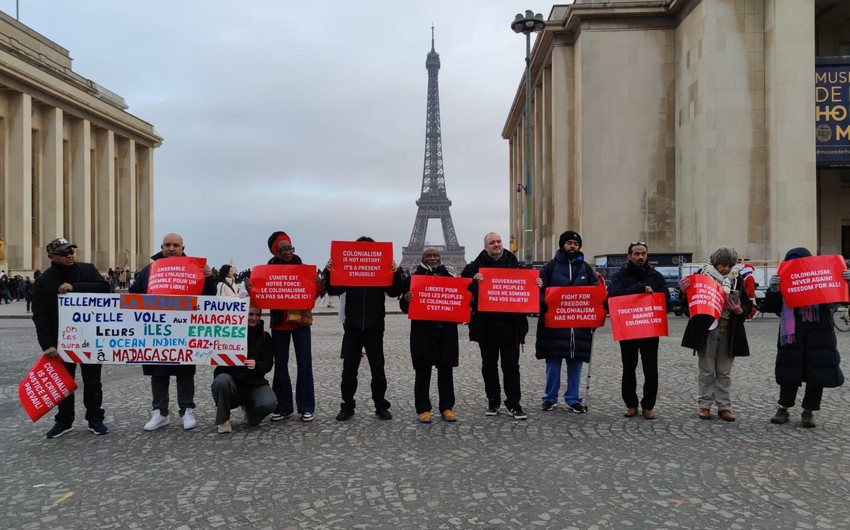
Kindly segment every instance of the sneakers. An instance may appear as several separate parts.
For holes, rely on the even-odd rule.
[[[103,422],[98,420],[88,421],[88,428],[93,434],[98,435],[103,435],[108,432],[108,428]]]
[[[352,418],[354,414],[354,409],[342,408],[336,417],[336,421],[346,421]]]
[[[183,428],[186,430],[192,429],[196,427],[196,420],[194,414],[194,408],[186,408],[182,417]]]
[[[162,415],[159,409],[155,409],[152,413],[151,419],[144,425],[144,430],[148,431],[152,431],[161,428],[169,423],[169,419],[167,415],[165,416]]]
[[[376,409],[375,413],[378,418],[385,421],[387,420],[391,420],[393,416],[392,415],[388,409]]]
[[[774,424],[783,424],[789,421],[790,415],[787,409],[782,407],[779,407],[776,412],[774,416],[771,418],[770,422]]]
[[[497,416],[499,413],[499,407],[497,406],[490,406],[485,412],[485,416]]]
[[[302,422],[309,422],[313,421],[314,417],[313,413],[309,412],[306,412],[302,414],[301,413],[300,418]]]
[[[540,407],[541,411],[552,411],[556,404],[549,401],[543,401]]]
[[[519,405],[517,405],[513,408],[508,410],[508,414],[515,419],[520,420],[527,420],[527,415]]]
[[[418,421],[421,423],[431,423],[432,421],[432,416],[430,412],[431,411],[425,411],[423,412],[418,414]]]
[[[285,417],[285,415],[278,413],[273,413],[270,418],[271,421],[280,421],[284,419]]]
[[[801,417],[801,425],[806,428],[816,428],[816,423],[814,422],[813,411],[803,410]]]
[[[567,406],[569,410],[574,413],[581,414],[583,414],[587,412],[588,408],[581,403],[578,402]]]
[[[232,429],[231,424],[229,420],[225,420],[223,423],[218,425],[217,428],[217,432],[220,434],[224,434],[231,433]]]
[[[718,411],[718,416],[725,421],[732,422],[736,420],[736,417],[732,411],[728,409],[726,409]]]
[[[71,424],[56,422],[52,428],[46,433],[46,437],[49,439],[57,438],[68,432],[72,430]]]
[[[709,408],[700,408],[698,414],[699,419],[707,420],[711,419],[711,412]]]
[[[457,417],[450,408],[445,410],[440,413],[443,420],[443,421],[450,422],[456,422],[458,418]]]

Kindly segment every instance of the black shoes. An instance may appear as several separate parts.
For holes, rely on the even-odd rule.
[[[813,411],[803,410],[801,417],[801,423],[802,427],[807,428],[815,428],[816,426],[813,415]]]
[[[354,414],[354,410],[352,409],[342,408],[336,417],[336,421],[346,421],[352,418]]]
[[[556,404],[549,401],[543,401],[540,407],[541,411],[552,411]]]
[[[779,407],[776,412],[776,414],[770,419],[771,423],[776,424],[783,424],[789,421],[790,415],[787,409],[782,407]]]
[[[72,425],[63,423],[56,422],[52,428],[47,432],[46,437],[49,439],[57,438],[72,430]]]
[[[513,408],[508,409],[508,414],[518,420],[526,420],[528,416],[523,410],[520,405],[517,405]]]
[[[393,416],[392,415],[388,409],[376,409],[375,413],[378,418],[385,421],[387,420],[391,420]]]

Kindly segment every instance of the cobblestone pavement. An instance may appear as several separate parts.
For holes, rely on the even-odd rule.
[[[850,421],[850,385],[826,391],[816,430],[799,426],[799,408],[792,409],[792,421],[782,426],[770,424],[778,391],[773,379],[774,345],[779,320],[770,316],[747,324],[753,356],[734,362],[733,397],[738,422],[702,421],[696,417],[696,359],[678,345],[686,320],[671,316],[670,338],[662,339],[657,421],[622,417],[619,350],[606,326],[597,335],[588,415],[570,414],[563,406],[545,414],[538,407],[544,384],[544,366],[528,347],[522,356],[523,404],[530,418],[519,422],[505,415],[486,417],[478,349],[461,330],[461,364],[456,373],[458,423],[417,424],[413,404],[413,375],[408,350],[408,324],[404,315],[388,315],[385,345],[393,421],[383,422],[375,418],[368,396],[368,367],[362,365],[358,412],[350,422],[338,423],[341,327],[335,316],[323,315],[315,318],[313,345],[318,405],[315,422],[303,423],[294,418],[246,429],[234,415],[234,433],[217,435],[209,388],[211,368],[199,368],[196,378],[199,427],[184,432],[176,422],[154,433],[141,430],[149,415],[150,386],[139,367],[105,366],[103,379],[109,434],[98,438],[84,429],[82,401],[79,397],[75,430],[59,439],[44,438],[53,416],[32,425],[17,401],[17,384],[39,353],[32,323],[24,319],[0,319],[0,450],[4,471],[0,486],[0,527],[21,529],[114,528],[678,528],[784,528],[850,528]],[[850,333],[839,335],[840,349],[850,357]]]

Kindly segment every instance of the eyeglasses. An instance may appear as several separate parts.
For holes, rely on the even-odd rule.
[[[59,257],[66,257],[71,256],[75,254],[75,250],[71,249],[69,250],[53,252],[52,254]]]
[[[640,241],[634,241],[630,243],[630,246],[640,245],[642,246],[646,246],[648,245],[644,242]]]
[[[294,252],[295,248],[296,247],[279,247],[278,250],[279,253],[289,253]]]

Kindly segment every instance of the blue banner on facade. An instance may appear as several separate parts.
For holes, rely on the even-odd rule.
[[[850,64],[816,65],[816,157],[817,165],[821,167],[845,167],[850,166]]]

